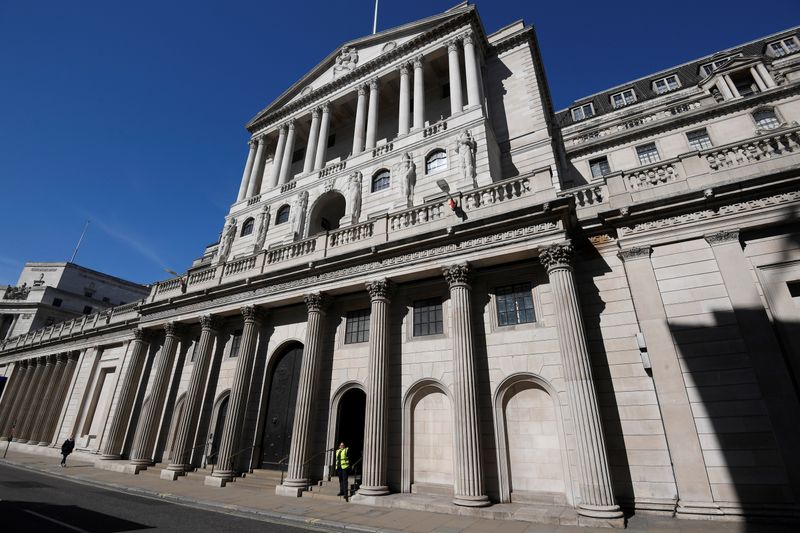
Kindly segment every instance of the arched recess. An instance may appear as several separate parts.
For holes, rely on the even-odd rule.
[[[267,369],[266,403],[261,436],[261,468],[286,470],[290,445],[304,345],[296,339],[282,344],[274,350]]]
[[[328,419],[328,427],[326,441],[327,445],[326,448],[328,451],[326,455],[325,468],[324,476],[328,478],[334,473],[330,470],[330,466],[334,464],[334,459],[335,449],[338,445],[337,441],[340,409],[342,405],[342,400],[347,393],[354,390],[358,390],[366,395],[365,387],[360,383],[355,381],[348,381],[341,385],[334,394],[330,403]]]
[[[175,449],[176,439],[179,430],[182,423],[183,415],[186,405],[187,392],[183,392],[176,400],[168,435],[167,445],[165,449],[167,452],[166,457],[170,460],[176,457],[178,450]]]
[[[314,203],[310,211],[308,222],[308,230],[307,234],[309,237],[326,231],[334,230],[339,228],[341,219],[345,216],[346,210],[346,202],[345,198],[339,191],[331,190],[321,195]]]
[[[530,373],[516,373],[501,382],[496,390],[493,401],[500,499],[502,503],[534,499],[538,501],[545,497],[556,503],[574,505],[567,451],[560,406],[557,393],[550,383],[540,376]]]
[[[403,400],[403,442],[401,491],[408,493],[418,489],[421,485],[436,486],[445,491],[452,491],[455,477],[454,424],[451,396],[447,388],[437,380],[425,379],[416,382],[410,387]]]
[[[218,395],[215,401],[211,419],[212,423],[209,428],[209,433],[206,440],[205,455],[207,464],[216,464],[216,459],[223,430],[226,422],[231,389],[227,389]]]

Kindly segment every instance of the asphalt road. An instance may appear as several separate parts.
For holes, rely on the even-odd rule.
[[[137,496],[75,482],[16,468],[0,465],[0,530],[4,533],[17,533],[83,532],[100,533],[139,531],[190,531],[194,533],[231,531],[242,532],[298,532],[306,529],[279,523],[257,520],[180,505],[161,500]]]

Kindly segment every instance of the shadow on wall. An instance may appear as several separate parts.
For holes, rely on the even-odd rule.
[[[485,77],[485,83],[488,88],[487,92],[491,121],[501,153],[501,173],[504,178],[510,178],[519,175],[519,171],[512,161],[510,153],[509,126],[504,102],[507,92],[504,82],[513,76],[513,72],[500,61],[495,61],[492,65],[492,74]]]

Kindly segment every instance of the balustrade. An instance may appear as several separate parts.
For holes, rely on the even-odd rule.
[[[371,238],[374,232],[374,220],[369,222],[333,231],[329,233],[328,245],[332,248]]]
[[[254,196],[249,199],[248,198],[247,205],[250,206],[251,206],[258,203],[261,199],[261,194]]]
[[[319,178],[323,178],[343,170],[347,167],[347,160],[332,164],[324,168],[320,171]]]
[[[199,284],[213,280],[216,276],[217,272],[217,267],[213,267],[193,272],[189,276],[188,282],[190,286]]]
[[[423,224],[429,223],[442,218],[446,214],[445,201],[438,201],[389,215],[388,227],[390,231],[396,231]]]
[[[625,186],[628,191],[636,191],[654,187],[678,180],[679,174],[676,165],[672,162],[660,162],[662,163],[639,168],[625,174]]]
[[[225,276],[229,276],[253,269],[256,265],[257,256],[251,256],[229,262],[225,264],[223,274]]]
[[[483,206],[490,205],[520,197],[531,193],[530,182],[529,177],[519,177],[499,182],[470,191],[464,192],[462,196],[462,208],[466,211],[479,208]]]
[[[423,137],[427,138],[428,137],[440,132],[447,130],[447,122],[442,120],[423,129]]]
[[[790,130],[785,130],[737,144],[731,144],[701,152],[701,155],[705,160],[710,171],[720,171],[729,168],[757,162],[763,159],[768,159],[782,156],[800,151],[800,128],[794,128]]]
[[[394,143],[391,142],[386,144],[379,146],[373,149],[372,153],[372,157],[376,157],[385,154],[390,153],[394,148]]]
[[[281,193],[284,193],[289,191],[295,188],[296,186],[296,182],[294,181],[290,181],[290,182],[283,184],[280,189]]]
[[[559,193],[559,196],[563,197],[567,196],[575,198],[576,205],[580,207],[584,207],[603,203],[604,199],[604,185],[590,185],[571,189]]]
[[[316,248],[316,238],[312,238],[303,241],[299,241],[291,244],[271,249],[267,253],[267,264],[274,264],[313,253]]]

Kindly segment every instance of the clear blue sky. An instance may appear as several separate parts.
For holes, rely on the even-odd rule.
[[[87,217],[93,221],[76,261],[85,266],[143,283],[165,278],[164,267],[183,272],[219,234],[224,217],[237,192],[247,149],[244,123],[341,43],[371,32],[373,1],[140,1],[132,2],[42,0],[38,1],[0,0],[0,226],[0,284],[15,283],[24,261],[63,261],[69,258]],[[762,9],[751,1],[598,2],[485,0],[476,3],[488,33],[520,18],[536,27],[555,107],[560,110],[579,97],[741,42],[800,24],[798,0],[772,0]],[[381,0],[379,31],[443,11],[456,2],[439,0],[421,2]]]

